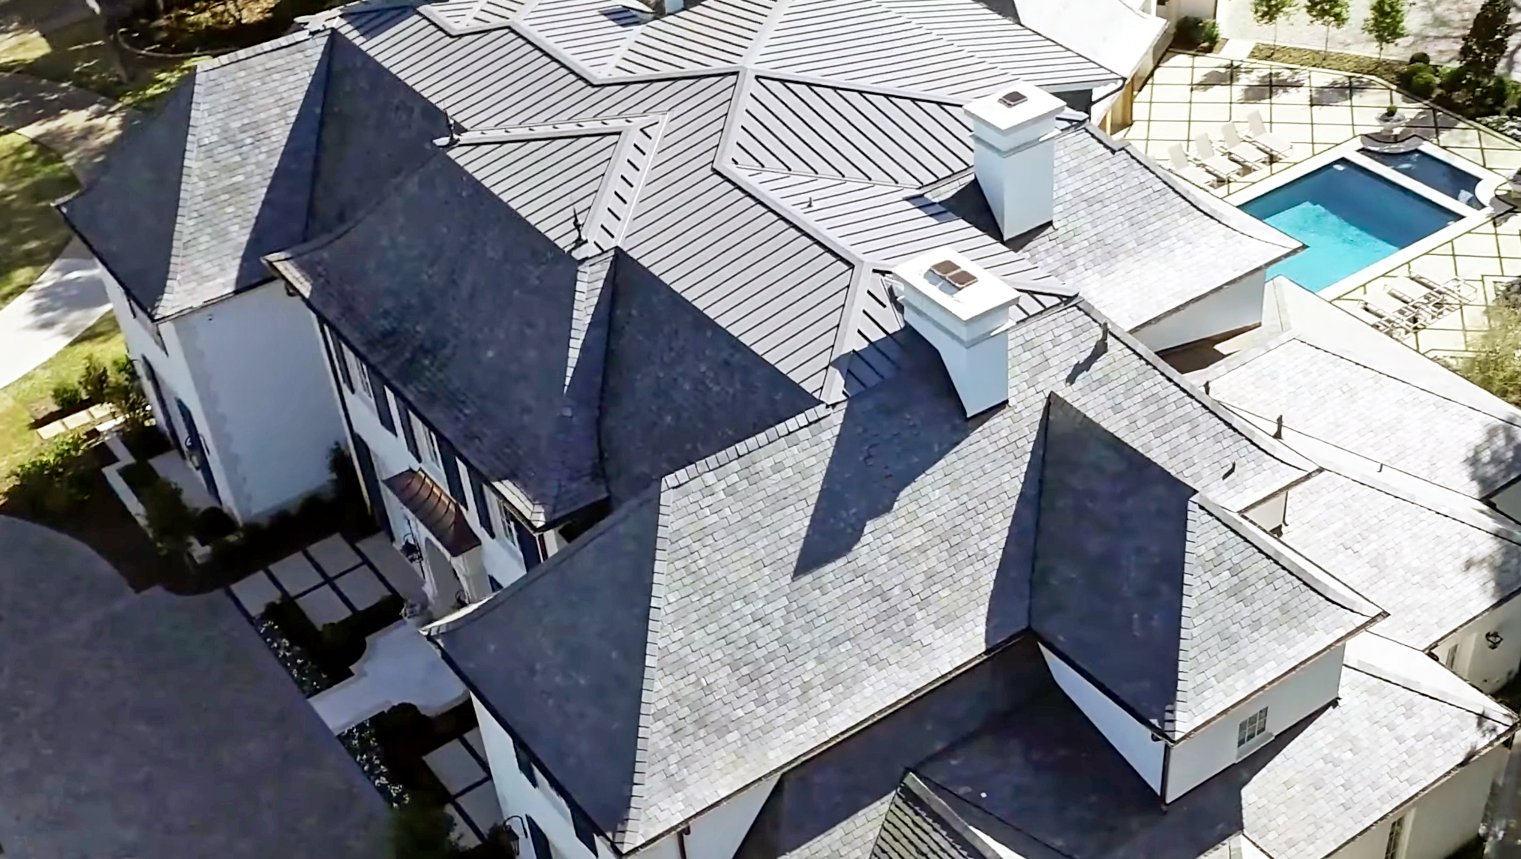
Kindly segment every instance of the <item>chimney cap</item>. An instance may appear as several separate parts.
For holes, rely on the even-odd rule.
[[[1018,300],[1019,292],[1002,279],[951,248],[940,248],[921,254],[892,268],[893,275],[909,289],[929,300],[960,321],[969,322],[1000,312],[1005,312]]]
[[[965,109],[974,119],[1002,132],[1008,132],[1020,127],[1052,121],[1067,108],[1066,103],[1032,84],[1022,81],[1015,81],[1009,84],[1001,86],[994,92],[967,104]]]

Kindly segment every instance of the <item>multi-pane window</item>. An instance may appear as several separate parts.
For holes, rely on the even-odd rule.
[[[1402,849],[1402,844],[1405,825],[1405,817],[1400,817],[1392,821],[1386,843],[1384,854],[1384,859],[1399,859]]]
[[[371,386],[370,380],[365,368],[354,355],[345,349],[345,353],[350,363],[354,377],[356,377],[363,392],[367,397],[374,398],[374,393]]]
[[[1239,750],[1247,746],[1259,738],[1266,734],[1267,716],[1267,708],[1265,707],[1238,723],[1238,739],[1237,746]]]
[[[442,466],[442,458],[437,438],[433,432],[425,427],[419,427],[422,435],[425,441],[425,448],[429,462],[436,466]]]

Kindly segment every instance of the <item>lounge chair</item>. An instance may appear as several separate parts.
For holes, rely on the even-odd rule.
[[[1239,167],[1232,161],[1216,152],[1212,140],[1207,133],[1202,132],[1194,137],[1195,150],[1193,154],[1193,161],[1220,180],[1228,180],[1240,172]]]
[[[1268,152],[1274,157],[1281,160],[1291,158],[1293,154],[1293,145],[1291,141],[1281,135],[1269,131],[1259,111],[1253,110],[1247,114],[1248,130],[1247,139],[1260,148]]]
[[[1168,166],[1171,171],[1183,178],[1198,185],[1209,187],[1214,185],[1214,178],[1208,173],[1191,163],[1181,143],[1173,143],[1169,149],[1169,161]]]
[[[1234,122],[1227,122],[1220,126],[1221,137],[1227,156],[1253,170],[1265,166],[1271,158],[1272,153],[1266,151],[1246,140],[1241,136]]]

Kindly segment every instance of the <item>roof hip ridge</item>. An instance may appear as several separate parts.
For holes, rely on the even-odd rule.
[[[707,457],[691,465],[663,477],[660,483],[662,490],[676,489],[722,466],[793,434],[804,428],[818,423],[839,409],[841,404],[821,403],[800,414]]]

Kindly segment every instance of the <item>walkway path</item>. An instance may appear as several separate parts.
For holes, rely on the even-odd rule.
[[[4,387],[39,366],[80,335],[111,308],[105,286],[106,273],[93,256],[76,238],[31,287],[0,309],[0,387]]]
[[[106,272],[82,243],[75,239],[30,288],[0,309],[0,387],[4,387],[39,366],[86,330],[110,308],[105,286]],[[82,182],[92,176],[108,148],[120,134],[129,116],[127,109],[103,97],[79,88],[20,74],[0,73],[0,130],[13,131],[57,153]]]

